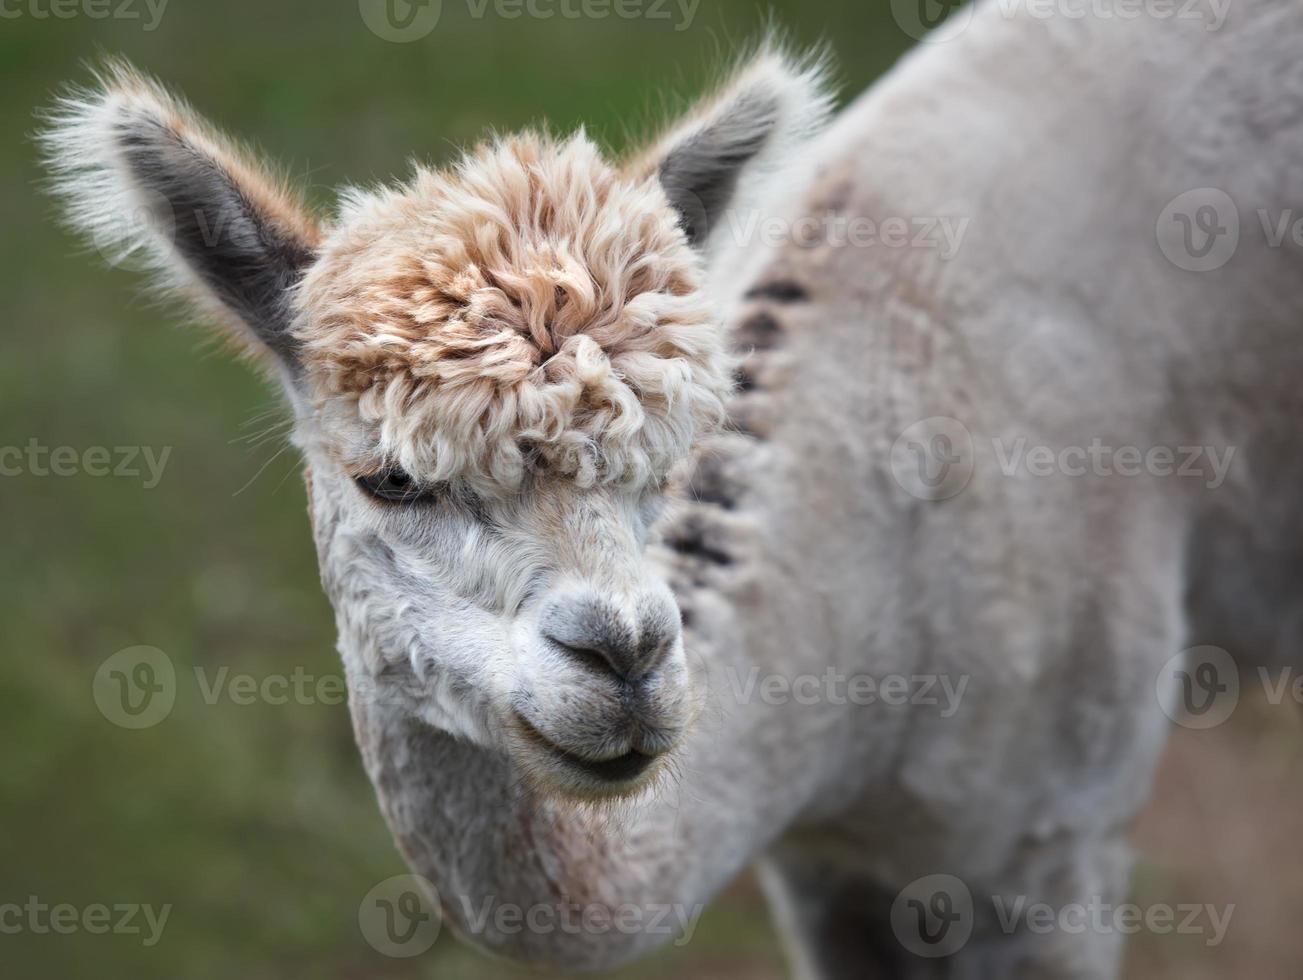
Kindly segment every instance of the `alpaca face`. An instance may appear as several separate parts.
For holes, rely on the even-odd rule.
[[[642,553],[661,491],[657,485],[579,487],[569,478],[531,477],[512,495],[489,496],[439,484],[404,502],[391,475],[382,485],[352,477],[324,454],[310,449],[313,520],[325,586],[335,606],[352,698],[370,698],[382,711],[399,711],[512,757],[523,773],[544,788],[585,796],[628,792],[654,776],[658,761],[681,739],[690,718],[693,698],[674,599]]]
[[[311,464],[315,520],[325,582],[338,611],[355,692],[511,755],[524,773],[545,787],[581,795],[611,794],[641,787],[680,739],[688,723],[691,694],[675,601],[643,555],[670,468],[721,418],[730,375],[718,323],[700,292],[698,262],[656,180],[621,176],[581,137],[559,143],[521,136],[483,149],[451,173],[422,172],[402,189],[353,194],[294,294],[294,319],[300,440]]]
[[[686,732],[695,705],[675,601],[643,554],[671,469],[722,416],[732,374],[721,327],[703,291],[703,255],[722,212],[818,120],[827,106],[815,72],[795,70],[774,52],[764,52],[711,103],[635,161],[612,166],[582,134],[560,141],[529,134],[480,147],[447,172],[421,170],[403,187],[346,192],[334,221],[318,225],[288,190],[162,90],[122,65],[109,68],[99,87],[64,98],[44,138],[57,184],[78,227],[150,258],[162,281],[196,301],[278,374],[296,417],[296,439],[308,464],[311,510],[323,581],[335,608],[351,698],[386,716],[418,719],[509,757],[521,773],[549,792],[590,798],[632,793],[650,782]],[[154,222],[122,221],[143,209]]]

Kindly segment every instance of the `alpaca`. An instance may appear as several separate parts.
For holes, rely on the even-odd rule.
[[[164,285],[182,291],[278,377],[294,414],[324,586],[334,605],[357,742],[384,815],[409,866],[430,882],[448,924],[474,945],[533,964],[568,969],[610,968],[668,942],[743,867],[756,864],[800,977],[1115,977],[1119,930],[1035,930],[1004,912],[1023,903],[1106,905],[1125,898],[1130,859],[1125,840],[1165,741],[1164,665],[1196,641],[1266,661],[1289,648],[1292,573],[1301,567],[1293,497],[1302,305],[1291,254],[1247,233],[1225,268],[1200,277],[1168,262],[1154,224],[1179,191],[1220,186],[1247,208],[1299,201],[1303,90],[1290,83],[1303,12],[1262,0],[1242,0],[1220,34],[1187,19],[1040,16],[994,3],[964,12],[817,135],[832,101],[819,66],[765,46],[702,106],[628,160],[608,162],[584,135],[503,137],[397,186],[345,191],[333,220],[313,218],[283,182],[143,76],[120,64],[61,102],[43,135],[59,191],[77,228],[147,257]],[[1233,446],[1240,454],[1217,489],[1162,475],[1030,474],[1005,458],[1018,439],[1036,446]],[[923,242],[751,241],[747,217],[968,220],[962,246],[948,259]],[[510,929],[491,911],[508,906],[536,925]]]

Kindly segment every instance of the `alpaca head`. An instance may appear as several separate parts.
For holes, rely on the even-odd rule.
[[[648,783],[681,739],[693,713],[694,693],[675,600],[644,554],[670,470],[722,416],[732,373],[721,326],[703,289],[703,256],[723,215],[802,138],[826,107],[816,74],[765,50],[711,101],[633,161],[611,163],[581,134],[560,140],[530,133],[481,146],[445,172],[421,169],[401,187],[345,191],[333,220],[318,223],[279,180],[155,85],[120,64],[61,102],[43,139],[71,220],[99,243],[142,255],[164,285],[182,292],[274,371],[288,395],[307,468],[313,524],[325,585],[335,606],[351,697],[385,719],[426,723],[505,755],[538,786],[564,795],[598,797],[629,793]]]

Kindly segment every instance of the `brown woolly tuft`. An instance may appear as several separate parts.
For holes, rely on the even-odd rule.
[[[579,483],[659,480],[701,432],[719,423],[732,374],[719,327],[701,293],[700,260],[688,245],[655,177],[631,178],[616,172],[582,133],[561,142],[528,133],[481,146],[449,172],[419,171],[406,187],[347,194],[337,229],[323,240],[319,259],[298,290],[295,332],[317,405],[334,437],[351,420],[354,435],[344,463],[358,472],[396,464],[423,481],[465,479],[481,489],[514,490],[531,467],[571,477]]]

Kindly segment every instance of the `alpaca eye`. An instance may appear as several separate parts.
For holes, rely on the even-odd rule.
[[[356,482],[361,489],[369,495],[385,502],[407,504],[431,500],[436,496],[437,488],[421,487],[406,472],[399,468],[394,468],[385,471],[356,478]]]

